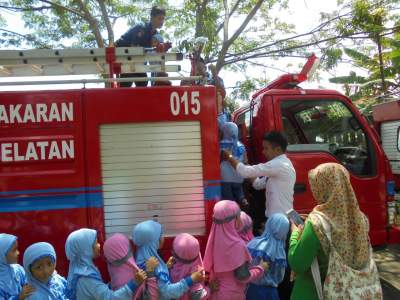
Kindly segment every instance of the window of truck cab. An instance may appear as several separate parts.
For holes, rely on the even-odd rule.
[[[245,139],[249,138],[250,133],[251,121],[251,113],[250,109],[247,109],[239,114],[237,118],[236,123],[238,126],[239,132],[238,137],[240,141],[243,141]]]
[[[332,99],[308,99],[294,100],[287,99],[280,101],[280,108],[282,116],[282,123],[283,129],[288,138],[288,152],[301,152],[320,151],[327,152],[333,156],[349,170],[353,175],[360,176],[367,176],[372,175],[375,171],[374,163],[375,159],[368,137],[359,121],[343,101]]]

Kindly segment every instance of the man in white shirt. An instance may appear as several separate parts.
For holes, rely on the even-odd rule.
[[[251,166],[246,165],[234,159],[232,155],[225,150],[223,156],[242,177],[247,178],[256,178],[253,182],[253,187],[258,190],[265,189],[266,205],[265,216],[268,218],[271,214],[279,212],[285,214],[289,209],[293,208],[293,201],[294,187],[296,179],[296,172],[290,160],[285,154],[287,146],[287,141],[283,134],[276,131],[265,134],[263,141],[263,153],[267,159],[267,162]]]

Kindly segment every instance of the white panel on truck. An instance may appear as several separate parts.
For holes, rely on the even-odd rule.
[[[147,123],[113,124],[102,125],[100,129],[101,157],[105,222],[105,230],[107,236],[117,232],[123,233],[130,236],[133,225],[145,220],[156,218],[164,227],[164,234],[170,237],[182,232],[198,235],[205,234],[205,215],[201,147],[200,124],[197,120],[189,122],[167,122]]]
[[[382,145],[385,152],[390,162],[393,174],[400,174],[400,152],[398,148],[398,137],[399,139],[398,133],[400,126],[400,121],[391,121],[389,122],[385,122],[381,124],[381,133]]]

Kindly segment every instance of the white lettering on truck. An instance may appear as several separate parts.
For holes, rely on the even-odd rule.
[[[70,122],[74,121],[73,102],[62,102],[60,103],[46,103],[24,104],[12,104],[8,105],[0,104],[0,125],[7,124],[51,122]]]
[[[47,160],[73,159],[75,154],[74,151],[74,140],[64,140],[58,141],[52,140],[54,141],[36,141],[27,143],[26,147],[21,147],[21,143],[16,142],[10,143],[0,143],[0,162],[28,161]]]

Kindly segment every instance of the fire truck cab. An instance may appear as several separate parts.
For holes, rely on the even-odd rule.
[[[377,137],[369,126],[367,121],[348,98],[334,90],[314,90],[301,88],[297,85],[306,79],[316,59],[313,55],[299,74],[287,74],[282,76],[254,94],[249,105],[241,108],[234,113],[234,120],[239,128],[240,139],[246,146],[250,164],[264,163],[266,159],[262,153],[262,144],[263,136],[267,131],[277,130],[285,133],[288,140],[287,154],[294,166],[297,174],[294,199],[294,208],[302,213],[309,213],[316,204],[311,192],[308,180],[308,171],[322,163],[333,162],[343,164],[349,171],[354,189],[361,209],[368,217],[370,224],[370,237],[373,245],[381,245],[394,240],[392,227],[388,225],[388,203],[394,199],[388,189],[392,181],[390,167]],[[255,203],[264,203],[265,199],[255,199]],[[252,192],[259,197],[265,197],[263,193]],[[256,211],[263,213],[263,208],[258,207]]]

